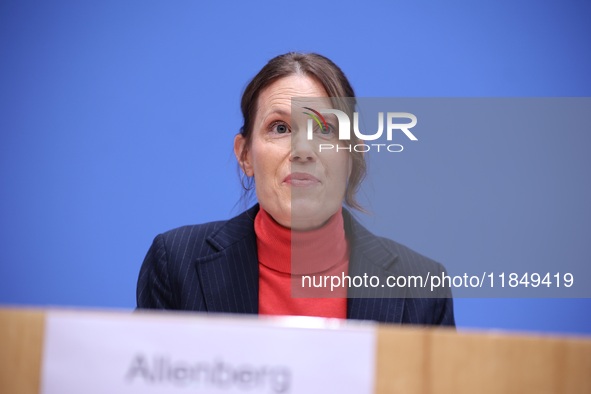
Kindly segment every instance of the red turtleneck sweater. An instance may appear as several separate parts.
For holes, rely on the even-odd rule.
[[[316,284],[326,276],[336,276],[341,277],[348,274],[349,251],[344,229],[342,210],[333,215],[323,227],[309,231],[293,231],[280,225],[264,210],[260,209],[255,219],[259,265],[259,313],[266,315],[292,315],[346,318],[347,312],[346,287],[330,290],[331,282],[329,278],[325,287],[302,287],[302,276],[316,276]],[[292,298],[292,286],[301,295],[315,298]]]

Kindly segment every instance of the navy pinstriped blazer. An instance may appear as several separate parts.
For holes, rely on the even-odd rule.
[[[254,218],[260,206],[255,206],[230,220],[182,227],[167,232],[156,237],[144,260],[139,276],[137,290],[137,308],[185,310],[212,312],[258,314],[258,262]],[[450,289],[441,289],[436,298],[423,298],[427,294],[411,288],[376,289],[368,287],[350,290],[347,306],[347,318],[352,319],[396,323],[455,326],[452,302]],[[436,275],[444,272],[443,266],[391,240],[375,236],[355,220],[349,212],[343,209],[345,229],[350,249],[349,276],[358,275],[378,276],[384,284],[388,275]]]

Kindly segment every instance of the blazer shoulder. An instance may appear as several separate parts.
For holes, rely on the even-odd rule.
[[[178,253],[193,255],[195,257],[213,254],[221,251],[248,237],[254,236],[254,217],[258,209],[258,205],[244,212],[230,219],[183,226],[169,230],[156,237],[161,239],[168,254],[175,258]]]
[[[196,262],[207,262],[217,258],[223,260],[234,251],[233,245],[239,245],[239,252],[256,250],[256,242],[250,242],[254,239],[253,212],[246,211],[234,218],[227,220],[216,221],[193,225],[187,225],[169,230],[156,236],[142,264],[138,278],[137,295],[137,308],[153,308],[199,310],[207,310],[203,290],[203,284]],[[217,265],[210,265],[208,269],[213,270],[214,274],[224,275]]]
[[[419,253],[408,247],[389,238],[376,235],[366,228],[347,210],[343,210],[346,231],[349,237],[355,252],[363,255],[370,261],[379,262],[385,268],[396,267],[397,272],[401,270],[405,273],[427,273],[428,271],[440,273],[445,270],[443,265]]]
[[[377,236],[380,243],[396,257],[398,262],[404,266],[412,269],[413,272],[425,272],[429,271],[432,273],[438,273],[445,272],[445,268],[444,265],[430,258],[419,253],[407,246],[385,237]]]
[[[198,224],[185,225],[168,230],[157,235],[167,242],[174,242],[177,240],[182,239],[186,240],[193,239],[205,238],[213,233],[225,224],[228,220],[218,220],[220,221],[215,221]]]

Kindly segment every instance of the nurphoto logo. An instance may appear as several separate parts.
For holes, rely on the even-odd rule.
[[[406,112],[387,112],[385,116],[383,112],[378,112],[378,130],[372,134],[365,134],[360,131],[359,124],[359,112],[353,112],[353,131],[356,137],[365,142],[359,144],[344,146],[338,144],[324,143],[319,144],[319,152],[333,150],[339,151],[343,150],[359,152],[367,152],[371,150],[382,151],[386,151],[396,153],[404,151],[403,145],[395,143],[374,143],[368,144],[364,141],[374,141],[380,139],[384,132],[384,124],[386,124],[386,138],[388,142],[392,141],[394,133],[401,131],[410,141],[418,141],[417,137],[409,130],[417,125],[417,118],[414,114]],[[338,134],[338,140],[351,140],[351,122],[349,117],[345,112],[335,109],[324,109],[316,110],[309,107],[304,107],[306,111],[302,112],[310,117],[307,121],[307,139],[312,140],[315,134],[326,135]],[[336,119],[338,125],[336,126],[326,120],[325,115],[334,115],[330,118]],[[400,120],[406,120],[401,123]]]

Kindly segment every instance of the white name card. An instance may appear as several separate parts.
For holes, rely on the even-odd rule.
[[[60,312],[48,312],[46,320],[41,393],[46,394],[83,393],[222,393],[226,394],[293,393],[373,393],[376,331],[373,326],[344,324],[334,320],[310,318],[279,318],[260,320],[242,317],[219,317],[176,314]]]

